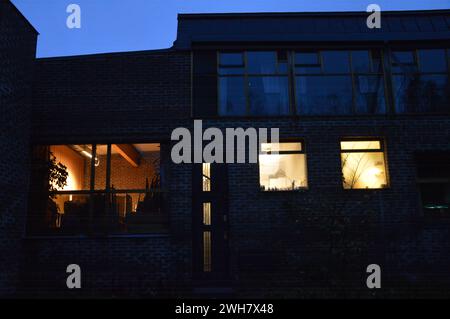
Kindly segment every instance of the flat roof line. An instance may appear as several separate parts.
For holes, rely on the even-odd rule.
[[[254,18],[277,17],[292,17],[315,16],[334,16],[338,17],[343,16],[354,16],[367,15],[367,11],[317,11],[311,12],[254,12],[232,13],[184,13],[178,14],[178,19],[191,19],[212,18],[210,19],[219,18]],[[450,9],[437,9],[433,10],[406,10],[386,11],[382,11],[382,14],[393,15],[423,15],[446,14],[450,14]]]

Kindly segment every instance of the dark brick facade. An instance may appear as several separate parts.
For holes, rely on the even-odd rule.
[[[22,256],[22,238],[24,231],[28,192],[30,131],[31,121],[31,92],[37,33],[21,15],[19,11],[8,2],[1,0],[0,5],[0,151],[3,155],[0,164],[0,249],[2,255],[0,269],[0,295],[13,294],[18,286],[18,273]]]
[[[39,132],[33,136],[36,142],[52,140],[58,137],[65,141],[72,138],[77,140],[86,139],[90,141],[94,138],[96,142],[131,138],[144,140],[153,139],[157,141],[162,138],[166,139],[170,138],[171,127],[175,127],[190,116],[190,52],[186,51],[161,50],[155,51],[115,54],[110,54],[64,58],[37,59],[36,64],[36,85],[34,89],[33,132]]]
[[[34,61],[34,76],[32,100],[32,121],[30,125],[30,71],[33,65],[35,33],[29,32],[16,33],[26,27],[12,10],[0,16],[0,48],[6,47],[6,58],[0,59],[0,73],[7,83],[5,91],[2,84],[1,106],[2,112],[0,150],[11,157],[1,162],[2,191],[0,195],[0,246],[11,259],[0,264],[0,295],[16,293],[27,296],[139,297],[192,296],[193,289],[203,284],[192,278],[192,166],[187,164],[175,165],[170,159],[170,134],[175,127],[192,127],[192,52],[189,48],[57,58],[38,59]],[[231,286],[236,297],[293,297],[448,296],[450,284],[450,237],[448,220],[432,220],[424,218],[420,204],[414,156],[419,151],[450,151],[450,117],[442,115],[428,116],[399,116],[389,116],[216,119],[204,119],[203,127],[279,127],[282,138],[299,138],[306,147],[309,189],[298,192],[260,192],[258,164],[231,164],[227,167],[229,188],[228,207],[231,276],[228,281],[215,284]],[[71,237],[38,237],[24,236],[28,172],[29,130],[31,130],[31,144],[110,143],[161,143],[161,159],[167,166],[167,186],[170,224],[168,233],[137,236]],[[369,213],[372,227],[367,229],[371,239],[360,260],[347,260],[349,276],[338,289],[322,278],[308,275],[321,267],[328,257],[320,240],[307,241],[303,226],[297,222],[299,215],[307,211],[325,215],[323,205],[346,202],[348,214]],[[339,140],[345,137],[379,137],[385,139],[390,188],[378,190],[342,190]],[[365,267],[373,262],[382,266],[382,290],[375,293],[365,288]],[[82,289],[73,291],[66,288],[66,266],[75,263],[82,268]],[[7,33],[13,23],[20,23]]]
[[[141,236],[133,238],[71,239],[27,239],[28,258],[39,262],[32,273],[26,267],[23,272],[29,285],[25,288],[32,294],[39,287],[47,287],[60,295],[80,294],[86,296],[168,296],[189,293],[191,266],[190,204],[191,188],[190,170],[187,166],[171,164],[169,144],[171,130],[179,126],[189,125],[190,103],[190,52],[179,52],[163,50],[125,54],[111,54],[83,57],[48,59],[38,59],[36,63],[37,80],[34,89],[33,142],[50,144],[63,143],[80,143],[161,142],[161,160],[167,163],[167,181],[170,217],[170,234]],[[79,263],[90,282],[81,292],[69,292],[65,285],[65,267],[71,263]],[[44,289],[41,294],[48,295],[49,291]],[[59,280],[53,280],[57,271]]]

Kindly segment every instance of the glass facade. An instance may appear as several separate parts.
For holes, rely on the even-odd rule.
[[[448,50],[442,49],[423,49],[419,50],[399,51],[393,51],[391,55],[392,80],[393,84],[393,95],[395,103],[395,109],[397,113],[446,113],[450,111],[450,89],[448,65]]]
[[[432,48],[413,50],[393,50],[386,54],[380,49],[337,50],[265,51],[219,52],[218,57],[218,96],[218,112],[219,116],[341,115],[404,113],[450,113],[449,49]],[[388,106],[389,96],[392,96],[393,106]]]
[[[270,51],[250,51],[241,53],[219,53],[219,67],[218,71],[219,77],[218,83],[219,87],[219,115],[224,116],[238,116],[253,115],[257,116],[290,115],[289,85],[287,55],[282,52]]]

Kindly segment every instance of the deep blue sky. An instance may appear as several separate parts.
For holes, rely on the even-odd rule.
[[[365,11],[368,4],[373,3],[379,4],[383,10],[450,9],[450,0],[11,0],[30,21],[40,33],[38,41],[37,56],[41,57],[71,55],[107,52],[128,51],[167,48],[171,46],[176,37],[177,13],[241,12],[329,11]],[[82,29],[67,29],[66,24],[67,15],[66,8],[71,2],[80,5],[82,12]]]

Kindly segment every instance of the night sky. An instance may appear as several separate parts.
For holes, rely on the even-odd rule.
[[[60,56],[108,52],[130,51],[167,48],[171,46],[176,37],[177,13],[243,12],[294,12],[317,11],[365,11],[370,2],[379,4],[383,10],[407,10],[450,9],[450,0],[374,0],[368,1],[358,0],[252,0],[103,0],[11,0],[30,21],[40,33],[37,53],[38,57]],[[66,8],[70,3],[78,4],[81,8],[81,29],[69,29],[66,25],[67,16]]]

